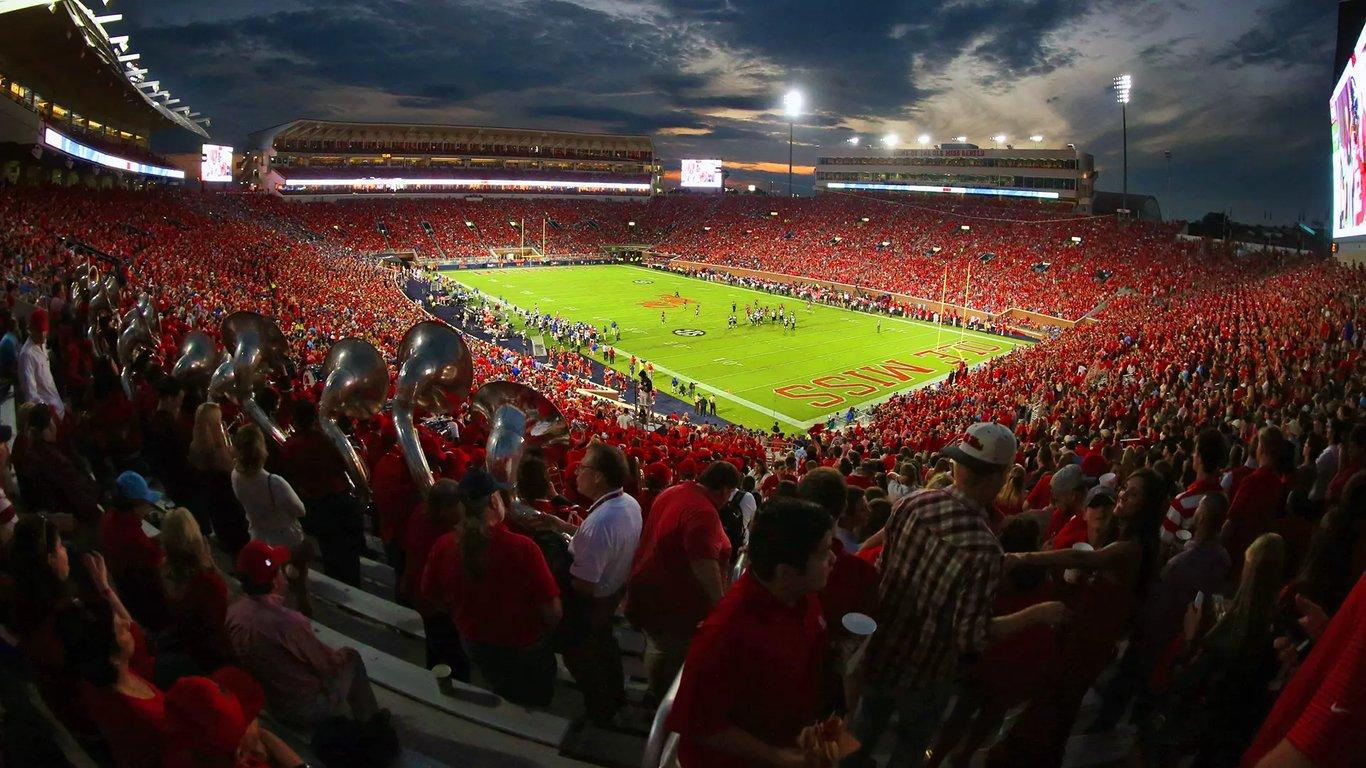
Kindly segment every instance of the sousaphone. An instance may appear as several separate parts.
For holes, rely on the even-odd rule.
[[[214,372],[209,391],[227,396],[237,401],[243,410],[276,445],[283,445],[287,437],[286,432],[256,403],[255,394],[271,374],[286,368],[287,341],[275,322],[256,312],[240,311],[227,316],[222,323],[222,339],[231,356]]]
[[[433,483],[432,471],[421,448],[413,419],[415,411],[420,409],[430,414],[446,414],[454,410],[468,395],[473,376],[473,359],[465,342],[453,328],[435,321],[424,321],[416,324],[405,334],[398,353],[399,366],[392,411],[396,433],[407,466],[420,492],[424,494]]]
[[[389,378],[387,366],[379,351],[372,344],[357,338],[346,338],[333,344],[325,360],[323,372],[325,383],[319,406],[319,425],[344,462],[348,476],[359,494],[362,504],[366,504],[371,496],[368,467],[361,459],[352,443],[337,424],[337,417],[344,416],[359,420],[369,419],[379,412],[387,393]]]

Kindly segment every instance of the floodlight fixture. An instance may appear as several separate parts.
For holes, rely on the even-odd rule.
[[[1128,74],[1122,74],[1114,78],[1113,83],[1113,88],[1117,103],[1124,104],[1130,103],[1131,92],[1132,88],[1132,77]]]
[[[754,184],[748,184],[747,187],[747,191],[750,193],[754,193],[756,190],[756,185]]]
[[[918,138],[918,143],[922,146],[928,145],[931,141],[931,137],[927,134],[921,134]]]
[[[954,138],[957,143],[967,143],[967,136],[963,135],[958,136]]]
[[[1044,139],[1043,135],[1036,134],[1029,137],[1030,141],[1036,143],[1041,143]]]
[[[1008,138],[1006,134],[998,134],[993,137],[993,141],[998,144],[1005,144]]]
[[[895,133],[888,133],[883,137],[882,142],[888,149],[895,148],[899,141],[899,136]]]
[[[859,146],[860,142],[860,137],[854,136],[847,139],[848,143],[855,147]]]
[[[804,100],[802,93],[795,89],[791,89],[784,95],[783,100],[784,113],[789,119],[793,119],[801,114]]]

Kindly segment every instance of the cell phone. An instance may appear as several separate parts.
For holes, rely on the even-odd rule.
[[[1205,595],[1203,591],[1198,591],[1194,599],[1194,605],[1197,610],[1202,609]]]

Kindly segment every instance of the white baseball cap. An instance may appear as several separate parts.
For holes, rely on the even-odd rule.
[[[941,451],[942,455],[963,463],[968,467],[985,470],[1006,468],[1014,464],[1017,448],[1016,438],[1009,429],[995,422],[978,422],[969,427],[965,434]]]

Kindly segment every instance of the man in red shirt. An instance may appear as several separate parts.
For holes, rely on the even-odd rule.
[[[145,479],[139,473],[128,471],[119,475],[116,481],[118,492],[116,501],[100,521],[100,548],[105,557],[111,575],[130,612],[145,627],[159,630],[164,626],[166,605],[160,577],[163,550],[159,542],[146,534],[142,527],[143,520],[161,498],[161,494],[150,489]]]
[[[1334,616],[1308,657],[1282,692],[1240,764],[1244,768],[1322,768],[1360,765],[1366,750],[1366,577],[1362,577]]]
[[[320,428],[317,405],[305,399],[295,404],[293,411],[294,431],[286,441],[281,452],[281,472],[293,487],[308,512],[301,520],[305,531],[317,539],[325,574],[355,587],[360,587],[360,558],[365,548],[362,512],[357,499],[353,496],[343,460]]]
[[[817,594],[825,588],[833,563],[833,521],[819,506],[805,501],[782,498],[756,517],[749,545],[750,567],[700,627],[690,649],[666,728],[680,734],[679,761],[684,768],[740,768],[746,766],[804,766],[814,764],[797,744],[802,729],[817,722],[819,685],[826,641],[826,628]]]
[[[1198,435],[1192,460],[1196,474],[1195,481],[1183,492],[1173,499],[1163,523],[1162,539],[1165,544],[1172,545],[1176,540],[1177,530],[1192,530],[1195,512],[1204,496],[1209,493],[1222,492],[1220,481],[1220,471],[1228,458],[1228,445],[1222,434],[1214,429],[1206,429]]]
[[[707,467],[695,482],[684,482],[665,490],[654,500],[651,513],[644,525],[628,582],[627,618],[646,635],[645,663],[651,693],[661,698],[671,684],[688,651],[688,645],[699,623],[722,598],[731,549],[718,512],[739,486],[739,473],[731,463],[717,460]]]

